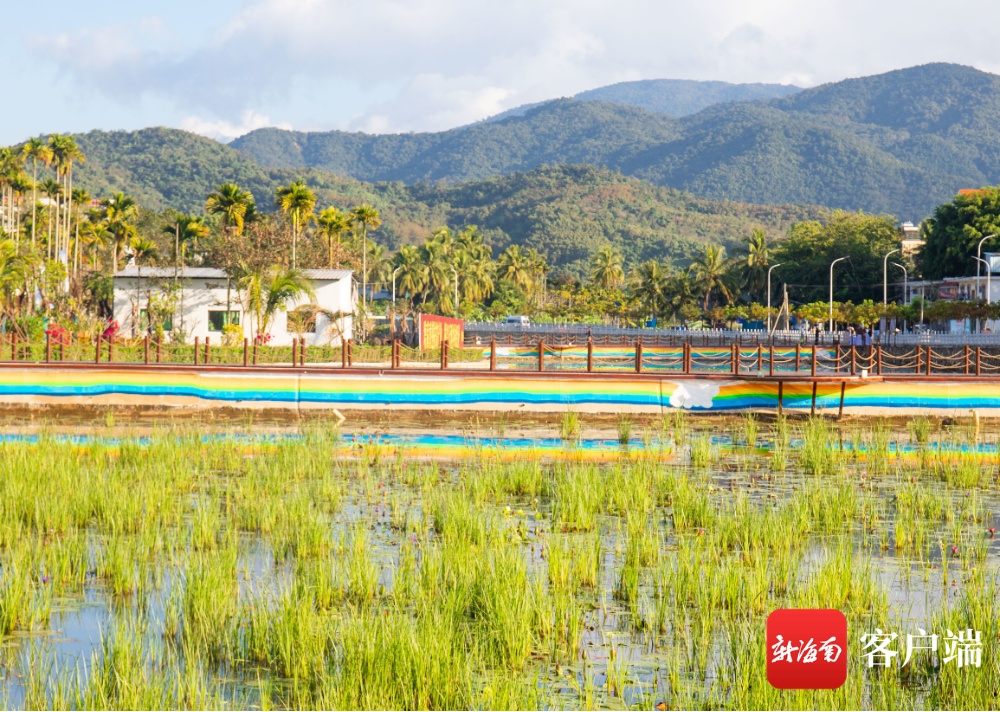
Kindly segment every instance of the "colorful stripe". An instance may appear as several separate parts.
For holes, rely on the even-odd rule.
[[[96,398],[153,405],[183,404],[195,399],[211,404],[254,404],[282,406],[381,407],[467,407],[507,409],[522,407],[555,410],[577,407],[605,411],[619,409],[649,411],[678,407],[698,411],[726,411],[777,408],[777,382],[754,378],[713,380],[695,378],[574,376],[518,377],[483,376],[472,373],[405,375],[386,371],[367,374],[329,374],[267,371],[213,371],[150,369],[75,369],[0,367],[0,400],[30,402],[36,399],[73,399],[87,401]],[[947,410],[1000,409],[1000,382],[926,381],[910,378],[898,382],[848,381],[844,401],[845,408]],[[801,410],[812,407],[812,386],[808,383],[785,383],[782,407]],[[820,383],[817,387],[817,407],[828,410],[840,407],[840,383]]]

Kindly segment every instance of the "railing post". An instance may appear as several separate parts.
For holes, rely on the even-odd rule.
[[[932,374],[932,349],[931,345],[928,345],[927,348],[926,375],[929,376]]]
[[[635,350],[635,369],[636,373],[642,373],[642,353],[643,351],[641,337],[636,339]]]
[[[299,355],[300,356],[299,365],[304,368],[306,364],[307,343],[304,337],[300,342],[300,346]]]
[[[292,348],[291,367],[295,367],[297,365],[298,355],[298,337],[294,338],[293,337]]]
[[[347,363],[348,367],[353,367],[353,339],[349,339],[347,342]]]
[[[592,336],[589,335],[587,345],[587,372],[592,374],[593,370],[593,351],[594,347],[593,340]]]
[[[877,373],[879,376],[883,375],[883,355],[881,343],[876,346],[877,366]]]
[[[46,330],[46,338],[45,359],[46,363],[51,363],[51,333]]]
[[[249,341],[247,337],[244,337],[243,342],[243,366],[248,368],[249,362]]]
[[[210,336],[206,336],[205,343],[204,365],[208,365],[210,362]]]
[[[95,364],[100,362],[101,349],[102,335],[98,332],[95,342]],[[12,343],[14,343],[15,336],[12,340]]]
[[[761,373],[763,365],[762,345],[758,338],[757,349],[757,369],[758,375]]]
[[[539,339],[538,344],[538,370],[543,372],[544,368],[544,340]]]
[[[496,347],[497,349],[495,336],[491,334],[490,341],[490,358],[489,367],[491,371],[495,371],[497,366]]]
[[[815,379],[817,372],[818,346],[814,344],[811,351],[810,366],[810,376]]]
[[[981,347],[977,346],[976,348],[975,365],[975,372],[976,376],[981,376]]]
[[[689,345],[685,342],[682,346],[682,372],[685,374],[690,374],[691,370],[691,350]]]
[[[156,362],[157,364],[161,363],[162,349],[162,336],[158,336],[156,347]]]
[[[150,363],[150,338],[148,332],[144,338],[144,364],[147,365]]]
[[[733,375],[739,375],[740,355],[739,347],[738,343],[733,343],[731,349],[731,367]]]
[[[772,341],[769,346],[769,376],[774,376],[774,346]]]
[[[970,348],[967,343],[964,347],[964,375],[968,376],[970,373]]]
[[[839,375],[841,364],[841,346],[839,340],[835,346],[835,359],[836,357],[835,368],[836,371]]]
[[[916,353],[916,357],[915,374],[918,375],[922,372],[922,346],[918,344],[915,349]]]
[[[199,357],[200,341],[199,337],[196,336],[194,342],[194,351],[193,362],[196,367],[199,361]]]
[[[443,370],[447,369],[448,365],[448,341],[442,341],[440,348],[440,368]]]
[[[857,350],[856,345],[852,343],[850,352],[851,366],[850,374],[855,377],[857,368]]]
[[[794,367],[796,374],[799,372],[801,363],[801,344],[796,343],[795,348],[795,356]]]
[[[347,351],[348,347],[347,344],[347,340],[342,338],[341,345],[342,368],[347,368]]]
[[[394,370],[397,368],[397,360],[396,358],[398,341],[394,338],[391,342],[390,363],[390,368]]]
[[[109,363],[114,361],[114,350],[115,334],[111,334],[108,340],[108,359]]]
[[[62,362],[65,360],[65,342],[62,338],[59,343],[59,361]]]

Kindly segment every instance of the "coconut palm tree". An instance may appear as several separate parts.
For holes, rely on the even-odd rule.
[[[79,248],[80,244],[80,226],[81,218],[80,214],[81,206],[90,202],[91,198],[90,194],[84,189],[73,189],[73,203],[75,207],[74,234],[73,247],[73,271],[74,277],[78,271],[79,265],[80,252]]]
[[[277,265],[263,268],[257,268],[245,266],[239,279],[239,285],[244,297],[247,309],[256,319],[255,338],[267,332],[275,314],[286,309],[289,303],[304,295],[308,296],[311,301],[315,301],[315,292],[311,283],[300,270],[283,268]]]
[[[320,233],[327,241],[328,251],[328,268],[334,268],[334,244],[340,246],[343,235],[350,230],[349,218],[340,210],[335,207],[330,207],[320,212],[317,221]]]
[[[53,158],[52,152],[48,145],[40,138],[31,138],[22,146],[22,156],[32,159],[32,240],[31,244],[33,249],[36,242],[37,204],[37,186],[38,180],[37,176],[39,160],[46,166],[50,165]]]
[[[0,241],[0,294],[3,298],[3,308],[5,313],[9,314],[14,302],[14,296],[17,291],[24,291],[26,282],[31,272],[31,266],[26,258],[18,254],[17,247],[14,241],[6,239]]]
[[[395,254],[394,263],[397,270],[396,285],[398,292],[411,301],[419,294],[424,292],[427,282],[427,267],[423,260],[420,249],[412,245],[405,245]]]
[[[48,257],[52,256],[53,247],[56,240],[56,225],[58,213],[58,202],[62,193],[62,185],[56,180],[51,178],[44,181],[41,186],[42,192],[48,197],[50,202],[47,213],[46,240],[46,246]]]
[[[355,229],[360,229],[362,234],[362,257],[363,261],[362,270],[363,283],[362,296],[362,303],[363,311],[366,311],[367,289],[367,234],[369,230],[376,231],[382,224],[378,210],[366,203],[355,207],[349,214],[348,220]]]
[[[700,258],[693,264],[694,276],[704,296],[703,309],[707,311],[713,291],[717,291],[728,303],[732,298],[732,293],[725,279],[727,273],[726,252],[724,246],[706,245]]]
[[[136,296],[132,325],[133,336],[138,335],[139,317],[139,306],[141,302],[141,270],[144,263],[150,264],[154,263],[158,256],[157,244],[147,238],[140,236],[136,236],[131,240],[132,258],[137,269]]]
[[[218,186],[206,199],[205,209],[208,214],[221,214],[224,231],[232,230],[236,235],[242,234],[247,217],[248,212],[253,213],[254,198],[251,192],[243,190],[240,186],[234,183],[225,183]]]
[[[85,220],[80,227],[80,231],[79,240],[83,246],[90,249],[91,253],[90,263],[93,270],[100,270],[100,263],[99,256],[101,251],[107,248],[111,235],[108,231],[106,223],[102,221]]]
[[[2,147],[0,151],[0,206],[7,204],[3,221],[0,227],[10,234],[16,231],[16,223],[14,215],[15,195],[15,189],[23,180],[23,158],[21,152],[17,152],[8,147]]]
[[[175,265],[182,269],[186,264],[186,259],[189,245],[194,252],[198,247],[198,240],[206,238],[210,234],[210,229],[203,216],[179,215],[173,226],[168,225],[163,228],[162,232],[175,238],[175,242],[173,260]]]
[[[770,264],[770,254],[765,231],[761,228],[755,228],[751,232],[747,242],[746,274],[745,280],[748,291],[753,295],[757,295],[765,289],[767,271]]]
[[[62,217],[62,224],[60,222],[58,201],[56,208],[56,241],[55,252],[57,257],[64,246],[66,246],[64,264],[68,264],[68,250],[70,231],[70,223],[72,212],[72,175],[74,162],[85,162],[85,156],[73,137],[54,133],[49,139],[48,145],[52,154],[52,162],[56,168],[57,176],[62,178],[64,186],[63,195],[67,201]],[[59,238],[60,230],[63,234],[64,238],[61,244]]]
[[[668,284],[668,274],[666,268],[659,262],[655,260],[649,260],[637,266],[632,275],[632,291],[635,297],[641,301],[655,318],[661,314],[666,304]]]
[[[132,221],[138,213],[138,208],[133,198],[120,192],[102,201],[102,205],[106,227],[112,238],[112,269],[115,273],[118,269],[118,260],[119,252],[127,246],[136,235],[136,229]]]
[[[292,269],[297,268],[297,243],[300,227],[308,221],[312,216],[317,198],[304,182],[296,181],[287,186],[279,187],[276,191],[276,204],[283,214],[291,220],[293,229],[292,256]]]
[[[623,266],[623,259],[620,253],[611,246],[607,245],[596,252],[591,259],[591,276],[594,283],[603,289],[612,289],[620,286],[624,283],[625,277]]]
[[[501,254],[498,260],[497,275],[501,280],[505,280],[522,289],[528,291],[533,283],[534,277],[534,269],[530,256],[517,245],[511,245]]]

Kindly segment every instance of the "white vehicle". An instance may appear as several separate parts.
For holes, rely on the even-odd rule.
[[[517,315],[515,316],[507,316],[504,320],[504,324],[523,326],[530,326],[530,319],[526,316]]]

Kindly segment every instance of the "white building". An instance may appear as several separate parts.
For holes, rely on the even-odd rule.
[[[167,314],[163,328],[168,333],[178,328],[188,340],[211,338],[212,342],[221,343],[225,324],[240,326],[243,337],[253,338],[253,319],[242,300],[240,291],[221,269],[187,267],[175,272],[174,268],[145,267],[140,271],[131,265],[114,275],[114,316],[123,335],[141,335],[146,331],[147,309],[151,300],[156,313]],[[351,270],[302,270],[315,289],[315,303],[305,296],[287,304],[287,311],[277,311],[268,329],[271,345],[287,345],[301,335],[309,345],[337,345],[353,336],[353,322],[357,295]],[[289,328],[289,313],[300,315],[298,323]]]

